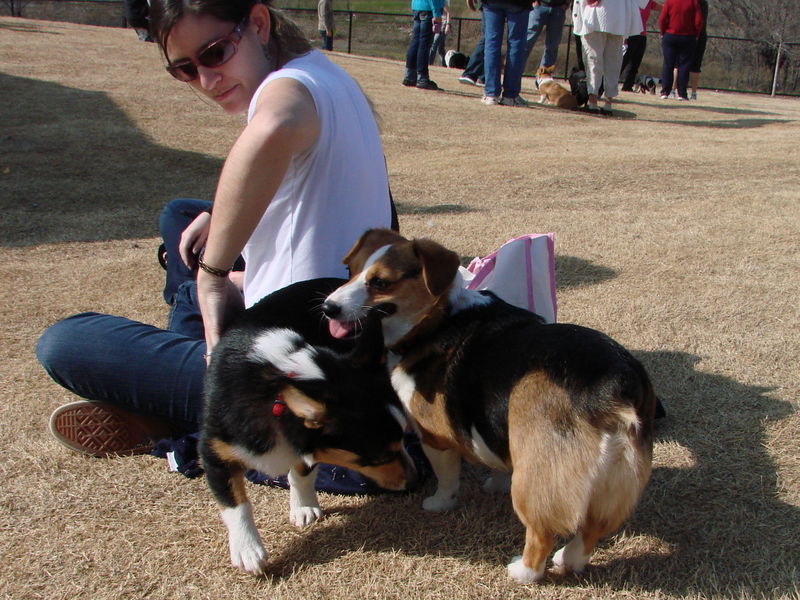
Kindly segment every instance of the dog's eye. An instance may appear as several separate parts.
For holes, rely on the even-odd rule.
[[[384,291],[389,288],[391,283],[388,280],[375,276],[370,279],[368,283],[369,287],[378,291]]]

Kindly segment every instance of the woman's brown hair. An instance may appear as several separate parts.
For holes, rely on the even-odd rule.
[[[293,57],[305,54],[312,49],[311,43],[298,26],[277,9],[271,7],[269,1],[255,0],[149,0],[149,28],[151,34],[158,42],[166,58],[166,45],[172,29],[185,14],[208,15],[233,24],[239,23],[249,15],[253,6],[259,2],[266,5],[270,14],[272,31],[265,51],[271,59],[275,61],[274,65],[280,66]]]

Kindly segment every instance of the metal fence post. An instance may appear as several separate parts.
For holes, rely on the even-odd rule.
[[[354,14],[352,10],[348,12],[348,38],[347,53],[350,54],[352,53],[352,40],[353,18]]]
[[[771,92],[771,96],[775,96],[776,92],[778,75],[779,71],[782,49],[782,40],[780,40],[779,43],[775,62],[773,78]]]

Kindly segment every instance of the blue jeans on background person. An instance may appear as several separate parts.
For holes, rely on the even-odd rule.
[[[545,49],[539,64],[548,67],[556,64],[559,46],[561,41],[566,17],[566,5],[560,6],[546,6],[541,4],[531,10],[528,23],[526,46],[526,56],[529,56],[542,31],[546,26]]]
[[[333,50],[333,35],[328,36],[326,30],[319,30],[321,41],[321,49],[331,51]]]
[[[663,63],[662,68],[662,89],[661,94],[668,96],[672,90],[674,82],[674,68],[678,69],[677,93],[680,98],[688,99],[687,91],[690,69],[693,63],[696,38],[691,35],[678,35],[665,33],[662,38]]]
[[[429,56],[433,38],[433,30],[432,23],[433,15],[432,11],[413,11],[413,20],[412,38],[407,51],[405,80],[418,83],[429,81]]]
[[[434,35],[429,54],[429,65],[433,65],[436,59],[437,54],[439,55],[441,66],[446,66],[445,55],[445,46],[447,34],[443,31],[442,31]]]
[[[511,99],[518,97],[521,89],[521,80],[527,58],[526,47],[526,35],[530,10],[502,2],[482,3],[485,48],[484,55],[485,96],[499,98],[500,96]],[[503,38],[507,24],[508,32],[506,61],[501,83],[500,67]]]

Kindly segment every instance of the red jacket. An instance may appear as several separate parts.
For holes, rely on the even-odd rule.
[[[698,38],[702,30],[704,22],[698,0],[665,0],[659,18],[659,26],[661,34],[668,33],[678,35],[692,35]]]

